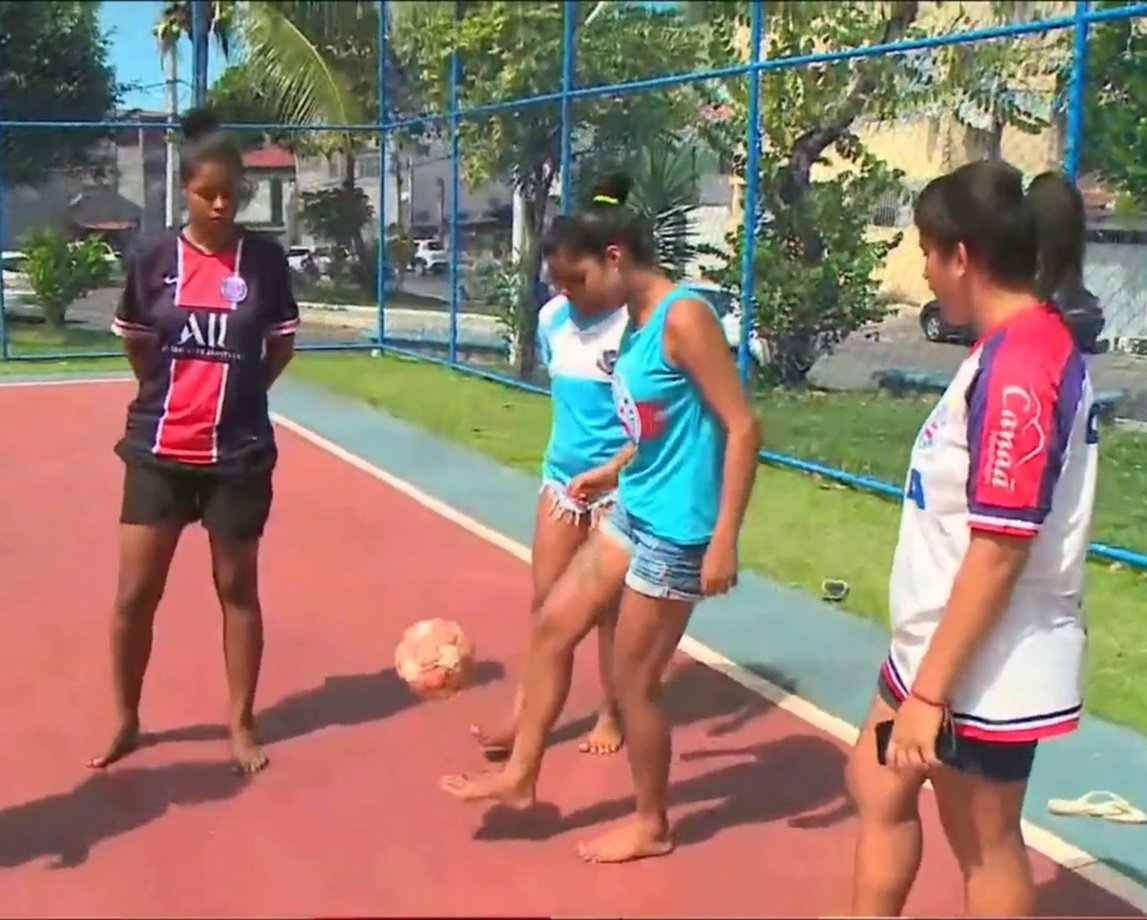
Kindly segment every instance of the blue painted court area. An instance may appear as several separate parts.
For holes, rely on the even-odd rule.
[[[731,596],[704,604],[696,615],[689,635],[718,653],[855,726],[862,719],[887,648],[886,634],[874,625],[848,615],[801,592],[785,589],[749,572]],[[273,402],[277,412],[517,542],[530,543],[537,481],[365,406],[289,380],[276,387]],[[1075,798],[1091,790],[1112,790],[1142,807],[1147,807],[1147,738],[1088,716],[1081,730],[1069,738],[1046,743],[1039,757],[1028,798],[1027,819],[1141,883],[1147,883],[1147,825],[1120,825],[1087,818],[1057,818],[1045,812],[1048,798]]]

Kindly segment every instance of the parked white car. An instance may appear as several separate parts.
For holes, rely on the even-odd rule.
[[[716,309],[721,325],[730,348],[735,354],[739,352],[741,339],[743,311],[736,295],[710,282],[690,279],[683,282],[686,286],[696,291]],[[748,347],[750,357],[759,366],[763,366],[766,362],[765,344],[758,336],[755,327],[750,329]]]
[[[441,242],[435,239],[417,240],[415,251],[411,259],[411,267],[422,275],[433,274],[444,274],[449,268],[449,254]]]
[[[29,281],[23,270],[24,262],[26,258],[25,254],[17,250],[4,250],[0,255],[0,262],[5,306],[10,307],[25,304],[31,300],[33,295]]]

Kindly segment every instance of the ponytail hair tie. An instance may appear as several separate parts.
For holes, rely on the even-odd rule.
[[[620,204],[619,200],[612,196],[604,194],[598,194],[593,197],[592,202],[616,206]]]

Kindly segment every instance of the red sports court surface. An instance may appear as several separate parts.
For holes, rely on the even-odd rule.
[[[104,744],[110,726],[105,629],[114,578],[121,465],[111,450],[129,391],[125,384],[0,388],[0,423],[4,431],[0,540],[3,562],[5,738],[0,796],[0,911],[10,916],[125,915],[499,915],[827,915],[845,909],[853,823],[841,790],[845,752],[837,742],[684,657],[671,679],[670,706],[677,727],[673,817],[680,848],[668,858],[624,866],[585,866],[574,855],[575,842],[627,813],[629,788],[625,758],[578,755],[575,743],[596,700],[591,650],[582,656],[571,706],[547,762],[540,794],[561,812],[527,825],[483,822],[483,808],[462,806],[436,789],[440,773],[480,766],[466,727],[499,714],[511,688],[499,678],[518,653],[530,590],[523,563],[293,434],[282,432],[276,511],[266,545],[263,581],[268,622],[261,723],[273,764],[246,783],[229,774],[221,723],[225,698],[219,627],[203,533],[192,528],[177,558],[160,615],[143,715],[158,741],[102,775],[82,766]],[[473,632],[483,661],[478,686],[448,702],[416,704],[392,673],[391,651],[405,624],[434,614],[456,617]],[[1134,914],[1128,906],[1038,856],[1043,911],[1065,915]],[[960,909],[959,883],[928,802],[929,851],[909,909],[914,914],[952,914]]]

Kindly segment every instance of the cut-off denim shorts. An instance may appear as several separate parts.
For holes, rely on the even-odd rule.
[[[544,480],[540,491],[548,503],[548,510],[551,517],[568,523],[579,523],[586,515],[594,523],[598,522],[615,500],[615,493],[611,491],[588,503],[580,502],[569,495],[565,486],[555,480]]]
[[[630,562],[624,583],[632,590],[648,597],[697,602],[701,600],[701,566],[708,544],[681,546],[664,540],[648,532],[641,523],[632,518],[620,504],[615,502],[599,526],[604,534],[630,551]]]

